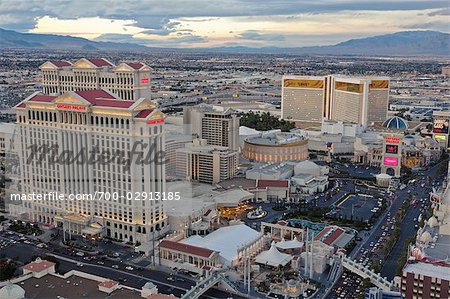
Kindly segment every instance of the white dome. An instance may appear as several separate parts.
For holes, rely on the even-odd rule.
[[[431,217],[430,217],[428,221],[427,220],[428,225],[432,228],[436,226],[437,224],[438,226],[438,222],[437,219],[433,216]]]
[[[431,234],[427,231],[425,231],[420,237],[420,241],[423,243],[429,243],[432,239]]]
[[[21,299],[25,297],[25,290],[21,287],[17,285],[13,284],[9,284],[0,289],[0,298],[5,299]]]

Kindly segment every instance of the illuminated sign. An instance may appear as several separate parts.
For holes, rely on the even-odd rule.
[[[433,136],[435,137],[435,139],[442,141],[446,141],[446,135],[443,135],[437,134]]]
[[[285,79],[283,83],[284,88],[285,87],[292,88],[311,88],[322,89],[324,86],[324,81],[322,80],[317,80],[297,79]]]
[[[385,138],[385,142],[391,144],[399,144],[401,139],[398,137],[388,136],[386,137]]]
[[[359,93],[363,93],[363,84],[359,84],[343,82],[336,81],[335,85],[335,89],[337,90],[350,92]]]
[[[369,86],[369,89],[385,89],[389,88],[389,80],[372,80]]]
[[[157,120],[151,120],[146,123],[151,125],[155,124],[162,123],[164,122],[164,119],[159,119]]]
[[[148,84],[150,82],[149,78],[142,78],[141,81],[142,84]]]
[[[383,163],[385,164],[383,165],[390,166],[398,166],[398,158],[392,157],[384,157]]]
[[[85,106],[76,105],[66,104],[57,104],[57,109],[69,110],[74,111],[86,111],[87,107]]]
[[[449,132],[449,120],[447,119],[435,119],[434,122],[433,129],[433,133],[437,133],[448,134]]]
[[[388,144],[386,146],[386,153],[391,154],[398,154],[398,145],[394,145]]]

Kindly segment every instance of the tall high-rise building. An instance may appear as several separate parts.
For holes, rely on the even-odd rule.
[[[327,77],[299,76],[283,76],[282,81],[282,103],[281,101],[282,119],[289,120],[309,124],[320,124],[324,118],[328,117],[327,96]]]
[[[387,115],[389,95],[389,78],[383,77],[348,77],[333,75],[321,77],[293,76],[284,76],[282,80],[282,118],[288,120],[296,121],[302,123],[310,123],[319,124],[325,119],[331,120],[349,122],[366,126],[382,122],[386,119]]]
[[[146,98],[150,99],[151,92],[150,87],[150,73],[152,69],[148,66],[141,62],[133,63],[121,63],[116,66],[111,62],[103,58],[96,58],[92,59],[82,58],[73,63],[66,61],[48,61],[41,65],[43,90],[44,94],[53,95],[60,95],[68,91],[87,90],[105,89],[115,94],[119,98],[123,100],[137,100],[141,98]]]
[[[22,200],[22,206],[11,213],[33,221],[64,227],[64,230],[76,234],[101,235],[128,242],[148,243],[158,231],[164,232],[168,226],[162,202],[157,200],[147,200],[158,192],[166,192],[165,170],[161,156],[164,151],[164,141],[163,134],[164,116],[149,99],[142,98],[136,101],[125,101],[104,90],[86,90],[84,91],[70,91],[58,96],[44,95],[35,93],[16,106],[18,135],[20,147],[19,154],[22,178],[22,191],[24,195],[41,194],[41,200]]]
[[[389,94],[389,79],[384,77],[370,78],[358,78],[331,76],[331,87],[332,85],[330,100],[330,119],[338,121],[346,121],[363,125],[364,126],[369,126],[375,123],[383,122],[387,117]]]
[[[201,105],[196,107],[185,107],[183,110],[183,122],[186,134],[196,134],[201,139],[206,139],[209,145],[222,146],[227,147],[233,150],[239,150],[239,118],[234,110],[228,109],[222,111],[215,109],[211,106],[205,106]]]

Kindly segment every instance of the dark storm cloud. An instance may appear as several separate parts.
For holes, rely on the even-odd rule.
[[[392,1],[374,1],[356,0],[352,1],[328,0],[274,0],[270,1],[238,0],[187,0],[183,1],[175,0],[154,0],[138,1],[132,0],[110,1],[100,0],[96,1],[88,0],[1,0],[0,5],[0,26],[12,29],[26,30],[34,27],[35,19],[44,16],[56,17],[60,19],[70,19],[84,17],[96,17],[118,19],[134,19],[137,26],[148,29],[163,29],[168,19],[184,17],[219,17],[242,16],[290,15],[302,13],[315,13],[348,10],[414,10],[448,8],[448,1],[444,0]]]

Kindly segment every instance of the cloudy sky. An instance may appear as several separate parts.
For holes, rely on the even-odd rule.
[[[76,36],[101,41],[132,42],[152,46],[175,47],[201,47],[242,45],[255,47],[274,46],[283,47],[333,44],[350,39],[408,30],[434,30],[450,32],[450,9],[448,0],[399,0],[393,1],[373,0],[186,0],[42,0],[0,0],[0,28],[16,30],[22,32],[47,33]]]

